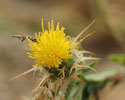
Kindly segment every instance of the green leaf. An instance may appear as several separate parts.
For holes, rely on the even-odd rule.
[[[97,65],[98,62],[92,62],[89,66],[93,68]]]
[[[75,84],[75,81],[74,81],[70,82],[70,83],[67,88],[66,92],[65,97],[66,100],[70,100],[71,97],[70,96],[72,89]]]
[[[93,71],[90,69],[83,69],[81,70],[82,74],[83,75],[87,75],[91,73]],[[88,66],[93,68],[96,67],[96,64],[99,62],[93,62]]]
[[[107,82],[105,81],[100,82],[88,81],[85,86],[85,88],[83,88],[83,92],[82,93],[83,95],[82,100],[91,100],[91,98],[93,98],[96,91],[98,91],[98,92],[104,88],[106,86]]]
[[[109,58],[111,61],[119,63],[125,66],[125,54],[117,54],[115,55],[110,55]]]
[[[85,80],[92,81],[103,81],[107,78],[112,76],[118,73],[118,72],[122,72],[123,70],[123,68],[121,67],[114,67],[109,69],[108,69],[100,72],[87,75],[83,76],[87,79]]]

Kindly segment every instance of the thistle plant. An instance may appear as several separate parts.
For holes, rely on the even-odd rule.
[[[97,71],[90,66],[86,64],[86,60],[99,60],[99,58],[91,57],[92,56],[87,57],[83,55],[86,53],[92,55],[93,53],[81,49],[81,42],[89,36],[93,34],[95,32],[93,32],[89,34],[84,37],[82,36],[85,31],[90,28],[94,21],[79,34],[74,38],[71,37],[65,34],[64,31],[65,28],[62,25],[60,28],[60,23],[57,24],[55,29],[54,26],[53,20],[50,21],[52,22],[48,22],[48,29],[44,29],[43,20],[42,18],[41,22],[42,32],[35,33],[35,38],[31,38],[31,37],[16,35],[18,36],[12,36],[18,38],[22,40],[22,41],[26,40],[29,46],[29,52],[27,53],[29,57],[35,60],[34,63],[33,67],[29,70],[13,78],[14,79],[15,79],[32,71],[36,71],[39,70],[40,72],[39,83],[33,91],[37,93],[33,99],[34,100],[81,100],[81,93],[83,86],[85,80],[81,73],[83,73],[84,69],[88,69],[92,70],[95,72]],[[77,91],[74,95],[73,91]],[[75,90],[73,88],[74,86]],[[80,95],[77,94],[79,93]]]

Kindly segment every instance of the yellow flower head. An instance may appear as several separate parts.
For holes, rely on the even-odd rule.
[[[63,60],[68,59],[72,56],[72,53],[71,53],[73,49],[72,48],[72,47],[74,44],[72,40],[69,40],[69,36],[66,36],[65,32],[64,34],[64,27],[61,27],[61,30],[60,27],[59,22],[57,25],[55,30],[54,31],[53,20],[51,21],[51,25],[49,21],[48,23],[48,30],[44,30],[43,21],[42,19],[41,25],[42,23],[41,27],[42,25],[42,31],[44,32],[39,32],[37,33],[39,34],[35,33],[35,37],[37,41],[38,42],[34,42],[28,39],[29,44],[31,53],[28,53],[30,58],[32,58],[36,60],[35,63],[36,63],[36,67],[45,66],[49,67],[50,68],[55,67],[53,68],[58,68],[60,64],[61,64]]]

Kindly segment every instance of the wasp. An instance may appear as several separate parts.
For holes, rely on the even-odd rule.
[[[29,38],[31,41],[36,42],[38,41],[34,38],[29,36],[21,35],[11,35],[11,37],[17,38],[22,41],[22,42],[26,40],[26,38]]]

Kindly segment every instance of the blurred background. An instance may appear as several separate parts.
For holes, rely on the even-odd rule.
[[[125,53],[125,0],[0,0],[0,100],[24,100],[23,98],[24,96],[30,98],[32,94],[30,94],[33,89],[37,84],[36,79],[34,79],[32,73],[13,81],[8,80],[18,74],[30,69],[33,64],[33,60],[29,59],[26,53],[28,48],[26,42],[22,42],[15,38],[12,38],[11,35],[15,35],[19,34],[33,36],[35,32],[41,31],[41,24],[40,22],[41,18],[44,18],[44,22],[47,27],[47,22],[54,18],[55,23],[59,21],[65,28],[65,33],[70,35],[74,37],[78,34],[88,25],[95,19],[96,23],[83,35],[85,35],[95,30],[97,32],[82,43],[84,49],[96,53],[96,56],[103,58],[103,59],[98,66],[99,68],[110,67],[114,65],[106,59],[109,54],[118,54]],[[100,100],[125,100],[125,82],[116,87],[111,93],[107,95]]]

